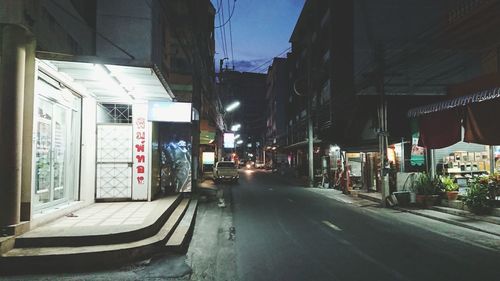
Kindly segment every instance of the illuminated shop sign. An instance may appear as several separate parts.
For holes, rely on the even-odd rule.
[[[235,146],[235,138],[234,133],[224,133],[224,148],[234,148]]]
[[[215,162],[215,153],[213,152],[203,152],[202,155],[202,162],[204,165],[208,165],[216,163]]]
[[[187,123],[191,122],[192,112],[192,108],[191,103],[173,102],[166,102],[150,101],[148,104],[149,109],[148,112],[148,121],[169,122],[182,122]]]

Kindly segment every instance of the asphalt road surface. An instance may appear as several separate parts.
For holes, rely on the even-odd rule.
[[[240,184],[232,187],[234,225],[236,230],[235,248],[238,280],[441,280],[500,280],[500,252],[483,246],[472,240],[492,239],[497,241],[485,241],[497,246],[498,241],[495,237],[464,230],[447,224],[430,222],[413,215],[374,207],[359,207],[336,201],[303,188],[295,188],[283,183],[276,175],[258,171],[241,173]]]
[[[32,275],[4,277],[0,276],[0,280],[61,280],[70,281],[93,280],[161,280],[260,281],[271,280],[276,281],[365,280],[376,281],[399,280],[479,281],[500,280],[500,237],[463,228],[407,213],[375,207],[373,203],[346,204],[331,198],[329,190],[323,190],[295,187],[285,181],[284,177],[269,172],[241,170],[240,184],[226,185],[227,206],[219,209],[214,191],[208,199],[200,200],[193,238],[186,254],[172,254],[159,255],[145,261],[106,271],[77,273]]]

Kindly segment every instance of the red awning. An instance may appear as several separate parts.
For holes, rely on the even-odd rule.
[[[500,88],[494,88],[492,89],[478,92],[471,95],[459,97],[425,106],[412,109],[408,112],[408,116],[413,118],[418,117],[421,143],[428,148],[440,148],[449,146],[461,140],[461,135],[462,119],[465,130],[465,136],[464,141],[474,143],[490,145],[500,145],[500,127],[497,122],[500,118]]]
[[[500,126],[498,122],[500,121],[500,98],[479,103],[474,103],[467,106],[464,121],[465,132],[464,141],[474,143],[489,145],[500,145]]]
[[[450,110],[440,111],[420,116],[418,119],[420,135],[420,140],[421,146],[433,149],[444,148],[453,145],[461,140],[461,117],[458,109],[448,109]]]

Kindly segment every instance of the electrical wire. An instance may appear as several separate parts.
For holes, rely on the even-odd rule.
[[[233,7],[228,19],[223,23],[218,23],[221,25],[213,27],[216,29],[219,28],[223,28],[231,19],[234,14],[235,9],[236,5],[236,0],[234,0]]]
[[[275,59],[273,58],[279,57],[284,54],[292,48],[290,47],[288,47],[288,48],[284,50],[277,55],[274,56],[260,65],[249,70],[246,72],[253,72],[259,69],[260,69],[265,66],[269,66],[267,65]]]
[[[231,57],[232,65],[233,70],[234,68],[234,56],[233,43],[232,30],[232,26],[231,19],[229,19],[229,27],[230,43]],[[230,7],[230,0],[227,0],[228,4],[228,7]],[[233,10],[234,10],[235,3],[234,1]]]
[[[227,57],[227,49],[225,48],[224,39],[225,34],[223,29],[219,29],[220,39],[222,51],[224,57]],[[218,8],[219,8],[221,12],[218,15],[219,24],[223,22],[223,0],[222,0],[218,3],[220,4]]]
[[[225,50],[225,57],[228,57],[229,51],[228,52],[227,40],[227,36],[225,27],[223,25],[222,30],[224,35],[223,38],[223,42]],[[225,16],[224,11],[225,9],[223,1],[221,1],[221,6],[222,22],[226,21],[225,20]]]

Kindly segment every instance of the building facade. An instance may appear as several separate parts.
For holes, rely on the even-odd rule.
[[[203,99],[207,108],[217,101],[213,89],[213,67],[206,63],[213,61],[213,39],[211,31],[214,11],[208,0],[201,5],[179,1],[189,6],[173,10],[167,7],[176,1],[3,1],[0,16],[2,31],[1,67],[0,126],[2,147],[14,161],[3,166],[1,178],[5,183],[1,191],[1,210],[0,227],[4,233],[16,233],[21,228],[33,227],[76,209],[100,200],[152,200],[161,192],[183,192],[192,190],[198,167],[199,120]],[[196,25],[187,24],[191,32],[201,32],[206,40],[199,44],[190,44],[185,47],[183,56],[199,57],[191,66],[186,84],[179,86],[175,76],[181,68],[173,58],[179,53],[170,51],[176,39],[165,35],[166,31],[175,29],[175,24],[167,22],[167,11],[192,20]],[[177,155],[183,164],[176,168],[183,177],[164,179],[162,171],[172,155]],[[128,32],[122,32],[125,25]]]

